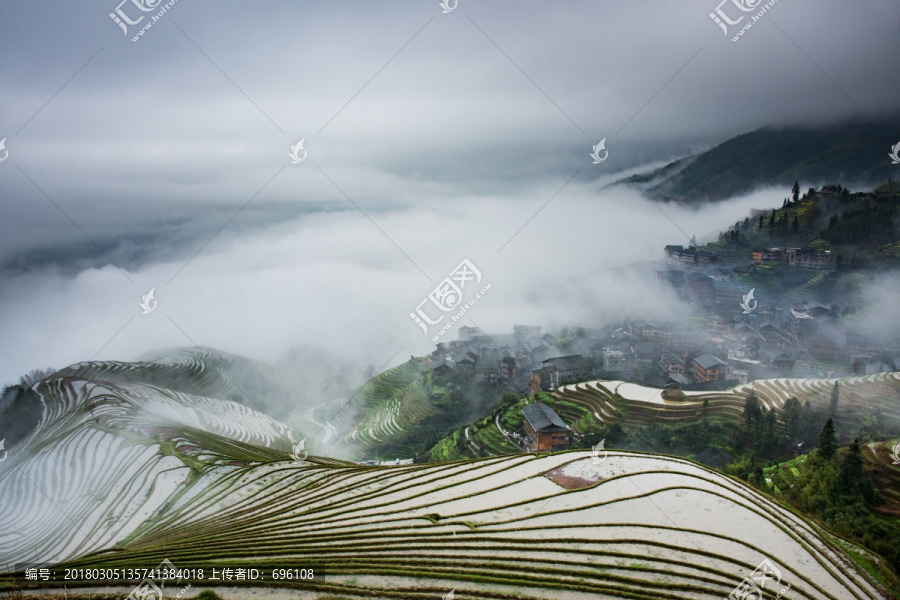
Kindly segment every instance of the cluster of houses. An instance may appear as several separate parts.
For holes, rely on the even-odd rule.
[[[760,300],[751,316],[718,311],[708,316],[703,327],[631,321],[602,329],[574,328],[558,336],[541,332],[541,327],[516,325],[512,334],[486,334],[474,327],[461,327],[458,340],[439,344],[429,359],[438,378],[466,374],[476,379],[496,381],[524,395],[553,390],[565,384],[600,378],[629,380],[657,387],[691,390],[718,390],[757,379],[784,377],[836,377],[896,370],[900,359],[878,339],[846,332],[834,307],[811,301],[778,308]],[[513,435],[533,451],[557,451],[570,447],[572,431],[549,406],[533,400],[523,407],[523,430]],[[829,372],[816,371],[817,359],[829,366]]]
[[[516,325],[511,334],[487,334],[474,327],[461,327],[458,340],[438,344],[429,358],[436,377],[450,377],[467,373],[477,380],[495,381],[516,392],[529,394],[553,390],[565,384],[599,378],[630,380],[648,385],[693,390],[723,389],[740,383],[767,378],[844,376],[894,370],[900,360],[877,338],[848,332],[835,308],[813,301],[777,306],[762,299],[754,301],[752,314],[742,314],[740,303],[746,291],[739,287],[716,287],[720,296],[727,292],[729,309],[712,312],[702,327],[634,320],[599,329],[573,328],[558,336],[541,332],[541,327]]]
[[[824,270],[833,268],[830,251],[811,247],[781,249],[779,248],[757,249],[752,251],[752,265],[758,265],[768,263],[784,262],[790,267],[814,270]],[[664,249],[665,257],[671,261],[688,266],[720,265],[727,266],[733,266],[741,261],[735,248],[728,248],[720,252],[703,251],[693,246],[686,247],[679,245],[667,245]]]
[[[731,278],[732,274],[757,266],[781,262],[792,268],[780,274],[785,283],[801,284],[809,278],[802,271],[833,268],[830,252],[812,248],[771,248],[752,251],[752,264],[742,263],[735,249],[727,247],[717,254],[683,246],[665,246],[665,256],[678,267],[657,271],[657,280],[667,283],[678,296],[707,316],[701,327],[695,318],[675,323],[657,323],[632,319],[599,329],[580,327],[565,329],[558,334],[543,333],[540,326],[515,325],[511,334],[487,334],[476,327],[460,326],[458,340],[439,343],[428,359],[436,377],[456,380],[459,376],[498,383],[525,396],[554,390],[566,384],[600,378],[626,380],[656,387],[692,390],[717,390],[754,380],[782,377],[838,377],[896,370],[900,365],[900,350],[887,347],[878,337],[847,331],[840,308],[810,300],[783,305],[769,300],[762,289],[754,294]],[[549,406],[533,400],[523,408],[523,431],[512,434],[535,451],[556,451],[569,447],[571,430]]]
[[[525,394],[553,390],[562,385],[599,377],[635,380],[654,385],[690,385],[698,382],[725,381],[730,372],[712,363],[717,359],[709,353],[714,348],[702,331],[691,328],[674,329],[667,325],[660,326],[644,321],[634,321],[627,324],[601,329],[575,328],[561,336],[541,332],[541,327],[516,325],[512,334],[487,334],[474,327],[460,327],[458,340],[440,343],[429,357],[435,377],[452,377],[470,374],[474,379],[501,382],[506,388]]]
[[[581,328],[572,336],[559,337],[548,333],[542,334],[539,326],[515,325],[512,334],[486,334],[477,328],[465,326],[460,328],[458,340],[438,344],[435,350],[429,357],[435,375],[441,377],[469,374],[477,380],[500,381],[508,388],[524,394],[544,390],[551,390],[567,382],[588,380],[593,376],[595,363],[592,356],[591,346],[596,346],[595,342],[589,343]]]

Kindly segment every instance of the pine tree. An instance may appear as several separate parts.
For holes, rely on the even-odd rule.
[[[791,223],[791,228],[794,233],[800,232],[799,231],[799,226],[798,217],[795,215],[792,222]]]
[[[792,195],[794,203],[798,203],[799,201],[799,193],[800,189],[799,187],[799,183],[795,181],[795,182],[792,188]]]
[[[747,428],[748,435],[751,435],[751,431],[757,426],[762,416],[762,412],[760,408],[758,398],[752,394],[746,398],[743,415]]]
[[[861,496],[861,485],[863,482],[863,461],[860,443],[858,438],[855,438],[849,446],[847,453],[842,456],[840,470],[837,478],[834,482],[832,489],[832,496],[835,497],[842,495]]]
[[[835,415],[839,400],[839,383],[836,381],[833,387],[831,394],[829,412],[829,417],[834,417]]]
[[[758,229],[761,230],[763,229],[763,216],[761,215],[760,214],[759,219]]]
[[[775,225],[776,212],[773,208],[769,221],[769,229],[773,229]]]
[[[825,459],[829,459],[835,455],[837,443],[833,421],[830,417],[826,422],[819,436],[819,455]]]
[[[785,401],[782,411],[782,416],[784,423],[785,434],[790,438],[791,442],[801,435],[802,429],[801,418],[802,420],[802,410],[799,400],[795,397],[791,397]]]

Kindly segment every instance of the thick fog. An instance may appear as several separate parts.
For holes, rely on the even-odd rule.
[[[597,326],[628,314],[671,318],[683,308],[673,294],[656,282],[655,272],[639,265],[623,269],[616,268],[661,258],[665,243],[688,244],[684,233],[707,239],[754,207],[777,203],[781,190],[764,191],[696,212],[673,205],[659,205],[669,218],[634,190],[570,184],[514,237],[563,182],[552,181],[528,195],[453,198],[375,215],[378,229],[358,211],[316,213],[250,232],[225,232],[185,267],[183,260],[154,263],[129,273],[133,285],[113,266],[85,270],[73,276],[43,272],[16,276],[2,289],[0,326],[15,346],[2,363],[7,382],[36,366],[61,366],[87,359],[133,360],[149,349],[198,344],[274,362],[293,345],[317,345],[380,369],[396,353],[394,364],[432,350],[434,344],[408,315],[466,257],[476,266],[489,290],[442,339],[455,339],[459,325],[478,326],[489,332],[510,332],[514,324]],[[138,303],[151,288],[155,288],[156,309],[145,315]],[[184,267],[170,284],[166,281]]]
[[[755,208],[778,207],[787,190],[764,190],[699,211],[651,203],[635,192],[605,184],[765,125],[825,123],[897,111],[900,32],[896,2],[779,2],[736,43],[709,18],[716,2],[468,2],[447,14],[434,2],[241,3],[179,0],[134,43],[131,39],[152,14],[125,2],[121,10],[144,21],[123,31],[109,16],[117,2],[86,2],[5,3],[0,9],[0,134],[8,154],[0,166],[0,324],[4,335],[0,383],[11,383],[28,370],[92,359],[131,360],[158,347],[203,345],[274,362],[294,346],[313,345],[378,369],[430,350],[434,344],[408,315],[465,258],[477,266],[490,289],[444,337],[455,338],[458,326],[475,324],[488,331],[507,331],[515,324],[595,326],[627,314],[667,318],[682,308],[644,268],[613,269],[660,259],[665,244],[708,239]],[[604,138],[609,159],[594,165],[588,152]],[[302,138],[307,156],[296,165],[287,154]],[[158,305],[146,315],[138,304],[152,288]]]

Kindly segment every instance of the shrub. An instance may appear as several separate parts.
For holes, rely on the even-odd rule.
[[[681,390],[673,389],[666,389],[661,392],[662,399],[669,401],[683,401],[687,398]]]

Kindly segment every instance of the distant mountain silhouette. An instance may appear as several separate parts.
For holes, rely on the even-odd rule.
[[[751,191],[758,187],[777,185],[788,188],[797,180],[803,190],[829,183],[840,183],[852,189],[873,187],[891,178],[900,180],[900,166],[892,164],[888,155],[893,145],[900,141],[900,115],[889,119],[858,121],[822,127],[765,127],[733,138],[701,154],[679,159],[659,169],[620,180],[613,185],[628,185],[639,187],[652,199],[690,204],[721,200]]]

